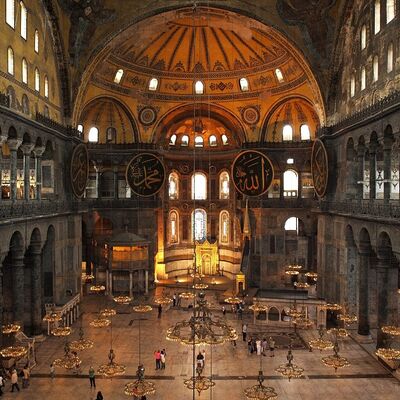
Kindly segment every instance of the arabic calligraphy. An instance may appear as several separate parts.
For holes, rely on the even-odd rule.
[[[87,184],[89,173],[89,157],[87,149],[84,144],[79,144],[74,150],[71,158],[70,175],[72,190],[76,197],[81,198],[85,191]]]
[[[325,147],[323,143],[320,139],[316,139],[313,146],[312,150],[311,159],[311,170],[313,181],[314,189],[318,197],[324,197],[327,188],[328,178],[328,158],[327,153]]]
[[[232,178],[236,188],[242,194],[249,196],[257,196],[261,195],[267,191],[271,184],[273,179],[273,169],[272,164],[268,158],[261,152],[249,150],[250,151],[245,151],[239,154],[235,159],[232,166]]]
[[[159,158],[150,153],[142,153],[133,157],[127,166],[126,175],[126,180],[133,192],[138,195],[146,197],[154,195],[160,190],[164,182],[165,174],[164,166]]]

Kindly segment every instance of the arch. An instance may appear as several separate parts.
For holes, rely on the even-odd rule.
[[[222,244],[228,244],[230,241],[230,216],[228,211],[223,209],[220,213],[219,220],[219,242]]]
[[[8,47],[7,54],[7,71],[10,75],[14,75],[14,64],[15,66],[14,57],[14,52],[12,48],[13,47]]]
[[[207,198],[207,175],[203,172],[202,172],[197,171],[192,174],[191,185],[191,198],[194,200],[206,200]]]
[[[179,176],[177,172],[174,171],[170,173],[168,181],[169,184],[168,189],[168,195],[170,200],[175,200],[179,199]]]
[[[291,169],[287,169],[283,174],[283,184],[284,196],[287,197],[296,197],[298,196],[298,192],[299,182],[298,174],[295,170]]]
[[[274,306],[271,306],[268,311],[268,321],[280,321],[280,312],[278,308]]]
[[[174,244],[180,243],[179,242],[179,214],[178,210],[174,209],[172,209],[169,214],[169,243]]]
[[[227,171],[222,171],[219,176],[219,198],[222,199],[229,199],[230,195],[230,179],[229,172]]]
[[[206,210],[198,208],[200,209],[195,209],[192,213],[192,238],[194,241],[198,241],[200,242],[204,241],[207,237],[207,215]]]

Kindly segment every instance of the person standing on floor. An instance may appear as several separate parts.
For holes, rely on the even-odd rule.
[[[90,387],[96,388],[95,377],[95,371],[93,367],[94,366],[90,366],[89,371],[89,377],[90,383]]]
[[[11,388],[11,392],[14,392],[14,388],[16,388],[19,393],[20,389],[18,383],[18,375],[16,369],[13,369],[12,373],[11,374],[11,384],[12,384]]]
[[[54,379],[55,375],[55,368],[53,364],[50,364],[50,373],[51,379]]]
[[[259,339],[257,339],[256,343],[256,347],[257,355],[260,356],[261,356],[262,352],[262,347],[261,340]]]
[[[100,390],[97,394],[97,396],[95,400],[104,400],[104,398]]]
[[[165,349],[163,349],[160,354],[160,367],[161,369],[165,369],[166,363],[166,353]]]
[[[156,368],[155,369],[157,370],[161,368],[161,354],[160,350],[158,350],[154,352],[155,361],[156,365]]]
[[[177,297],[176,293],[174,293],[173,298],[173,307],[177,306],[176,305]]]
[[[162,306],[160,303],[158,306],[158,318],[161,318],[162,312]]]
[[[226,314],[226,308],[223,304],[222,309],[222,311],[224,318]]]
[[[242,331],[243,341],[246,341],[247,335],[247,324],[243,324],[242,327]]]
[[[22,387],[25,388],[27,388],[29,385],[30,371],[28,365],[25,365],[23,369]]]
[[[269,339],[269,341],[270,357],[274,357],[275,342],[271,336]]]
[[[262,343],[262,355],[265,356],[266,356],[267,353],[268,343],[266,339],[267,338],[263,338]]]

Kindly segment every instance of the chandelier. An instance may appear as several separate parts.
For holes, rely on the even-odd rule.
[[[258,383],[255,385],[244,390],[245,395],[248,400],[252,399],[257,400],[263,400],[276,399],[278,396],[273,387],[268,387],[263,384],[265,378],[262,370],[260,370],[257,379]]]
[[[157,304],[163,305],[167,305],[173,302],[173,300],[169,297],[166,296],[162,296],[157,298],[153,301]]]
[[[295,319],[301,317],[303,314],[303,312],[298,310],[296,304],[297,303],[295,303],[291,305],[287,313],[292,319]]]
[[[105,308],[101,310],[100,310],[99,314],[100,316],[105,318],[115,316],[116,314],[116,310],[111,308]]]
[[[294,357],[292,353],[292,346],[290,343],[287,356],[287,360],[288,362],[279,366],[279,367],[274,370],[279,373],[283,376],[288,378],[289,382],[292,378],[298,378],[302,376],[304,371],[304,369],[300,367],[295,364],[293,364],[293,361]]]
[[[388,334],[392,336],[400,336],[400,327],[395,326],[391,325],[387,325],[389,326],[384,326],[381,328],[382,332]]]
[[[2,326],[2,332],[4,335],[13,334],[14,334],[20,331],[21,327],[20,325],[12,323],[8,324],[6,324]]]
[[[105,289],[106,289],[104,285],[93,285],[91,286],[90,287],[90,291],[94,293],[99,293],[105,291]]]
[[[288,265],[287,269],[290,270],[301,270],[303,268],[302,265],[295,264],[293,265]]]
[[[99,374],[104,376],[108,378],[111,378],[115,376],[122,375],[125,373],[126,367],[123,365],[117,364],[115,361],[115,354],[112,348],[111,348],[108,355],[108,363],[107,363],[100,365],[97,371]]]
[[[97,318],[90,322],[90,326],[97,328],[107,327],[111,324],[111,320],[103,317],[102,315],[99,315],[98,318]]]
[[[239,298],[235,296],[231,297],[229,297],[224,300],[227,303],[232,305],[237,304],[243,303],[241,302],[243,301]]]
[[[47,314],[43,317],[43,321],[50,323],[54,323],[59,321],[62,320],[62,317],[60,312],[57,312],[53,311]]]
[[[193,299],[195,296],[195,294],[191,292],[183,292],[179,294],[179,297],[187,300],[189,299]]]
[[[326,333],[334,335],[336,337],[341,338],[345,338],[349,336],[349,332],[344,328],[332,328],[326,331],[328,332]]]
[[[309,346],[313,349],[316,349],[321,351],[331,349],[333,349],[334,345],[330,340],[326,340],[323,338],[324,334],[324,329],[322,325],[320,325],[318,333],[319,333],[319,338],[317,339],[311,340],[308,342]]]
[[[249,307],[250,310],[254,312],[266,312],[268,310],[268,306],[257,303],[255,303],[250,306]]]
[[[117,296],[113,297],[113,300],[118,304],[124,305],[129,304],[132,300],[132,298],[128,296],[126,296],[120,295],[122,296]]]
[[[138,305],[133,307],[133,311],[140,313],[146,313],[151,311],[152,309],[153,308],[149,305]]]
[[[84,283],[88,283],[89,282],[95,278],[94,275],[90,274],[82,273],[82,280]]]
[[[358,319],[356,315],[352,314],[347,314],[343,313],[345,314],[340,314],[338,315],[338,319],[342,321],[346,324],[351,324],[357,322]]]
[[[307,329],[313,326],[313,321],[311,320],[303,314],[300,317],[294,318],[292,322],[296,325],[297,328],[303,329]]]
[[[304,282],[294,282],[294,286],[297,288],[303,289],[308,288],[311,286],[308,283]]]
[[[306,272],[304,275],[309,278],[314,279],[312,280],[317,280],[318,276],[318,273],[314,272]]]
[[[287,270],[286,269],[285,274],[293,276],[299,275],[299,271],[297,270],[293,270],[289,269],[291,270]]]
[[[53,361],[53,364],[56,366],[62,367],[66,369],[73,369],[80,366],[81,362],[82,362],[74,351],[72,353],[68,342],[66,342],[64,348],[64,356]]]
[[[137,377],[136,381],[128,383],[125,386],[124,393],[129,396],[133,396],[136,398],[142,398],[142,396],[150,395],[156,392],[154,383],[145,380],[144,375],[145,370],[144,365],[140,364],[136,373]]]
[[[345,357],[341,357],[339,354],[339,346],[337,340],[336,341],[333,348],[334,352],[334,354],[326,357],[323,357],[322,360],[325,366],[332,367],[335,369],[335,374],[337,370],[337,369],[346,367],[351,366],[349,362]]]
[[[53,329],[52,328],[51,334],[57,337],[64,337],[69,336],[72,332],[72,331],[71,327],[57,327]]]
[[[394,361],[400,360],[400,349],[389,347],[387,348],[378,348],[375,353],[378,357],[383,358],[387,360]],[[382,332],[391,336],[399,336],[400,334],[400,327],[399,327],[392,325],[386,325],[381,328]]]
[[[197,283],[192,286],[192,287],[197,290],[204,290],[208,288],[208,284],[202,283]]]
[[[321,308],[325,310],[332,311],[341,311],[343,307],[336,303],[327,303],[321,306]]]
[[[94,346],[94,342],[92,340],[84,338],[84,332],[82,326],[79,331],[79,339],[75,341],[72,341],[69,346],[72,351],[80,351],[92,348]]]
[[[177,323],[168,329],[166,338],[173,341],[177,341],[183,344],[190,345],[211,345],[222,344],[228,341],[236,340],[238,336],[235,329],[226,324],[223,320],[217,319],[212,319],[211,314],[207,306],[207,302],[205,299],[205,294],[202,290],[198,295],[197,304],[193,311],[193,314],[189,320],[185,320]]]
[[[0,355],[4,358],[13,358],[18,359],[26,355],[28,351],[29,350],[25,347],[21,346],[10,346],[0,350]]]
[[[201,392],[209,389],[214,386],[215,386],[215,381],[214,383],[211,379],[201,375],[201,371],[199,369],[196,376],[189,378],[191,379],[184,380],[184,384],[188,389],[197,391],[200,396]]]

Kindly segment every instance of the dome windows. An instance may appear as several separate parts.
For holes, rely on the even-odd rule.
[[[304,141],[309,141],[311,138],[310,130],[308,125],[306,124],[302,124],[300,128],[300,132],[301,140]]]
[[[374,33],[376,34],[380,32],[381,26],[380,15],[381,11],[380,0],[376,0],[375,2],[374,9]]]
[[[34,35],[34,51],[37,53],[39,53],[39,33],[37,29],[36,28]]]
[[[227,135],[224,134],[221,136],[222,142],[224,146],[230,144],[228,143],[228,139]]]
[[[15,0],[6,0],[6,22],[10,27],[14,28],[15,26]]]
[[[149,87],[148,87],[150,91],[156,91],[158,89],[159,81],[157,78],[152,78],[149,82]]]
[[[25,58],[23,58],[22,61],[22,82],[26,84],[28,84],[28,66],[27,62]]]
[[[248,80],[246,78],[242,77],[239,81],[241,92],[242,90],[244,92],[249,91],[249,87]]]
[[[44,96],[47,98],[49,98],[49,83],[47,75],[44,78]]]
[[[181,141],[181,146],[185,146],[186,148],[189,144],[189,136],[187,135],[183,135]]]
[[[366,86],[366,71],[365,67],[362,67],[361,72],[361,91],[364,90],[365,90]]]
[[[169,143],[169,145],[174,146],[175,146],[177,138],[177,136],[178,135],[174,134],[172,135],[171,135]]]
[[[91,127],[89,131],[88,137],[88,141],[92,143],[97,143],[99,139],[99,133],[98,128],[94,127]]]
[[[386,0],[386,23],[388,23],[392,21],[395,17],[395,9],[396,5],[395,4],[395,0]]]
[[[114,83],[119,84],[122,78],[124,73],[123,69],[119,69],[116,73],[114,79]]]
[[[21,32],[20,33],[22,38],[26,40],[27,38],[27,17],[28,17],[27,13],[27,9],[25,5],[21,0],[20,3],[20,28]]]
[[[287,124],[283,126],[282,137],[283,141],[292,141],[293,139],[293,129],[291,125]]]
[[[195,139],[195,147],[203,147],[204,143],[204,141],[202,137],[200,136],[196,136]]]
[[[204,94],[204,85],[202,81],[199,80],[195,82],[195,87],[194,85],[195,93],[196,94]]]
[[[78,132],[80,132],[82,135],[84,128],[82,124],[78,124],[77,128]]]
[[[375,56],[373,59],[373,82],[376,82],[378,80],[379,76],[379,61],[378,56]]]
[[[361,29],[360,40],[361,50],[362,50],[366,48],[367,40],[367,29],[365,24],[364,24]]]
[[[350,97],[354,97],[355,95],[355,86],[356,88],[355,76],[353,75],[351,76],[350,87]]]
[[[389,43],[387,53],[387,72],[389,73],[393,71],[394,59],[393,42]]]
[[[40,74],[38,68],[35,68],[35,91],[39,92],[40,90]]]
[[[206,200],[207,198],[207,179],[205,174],[200,172],[197,172],[192,175],[192,199],[195,200]]]
[[[282,72],[278,67],[276,70],[275,68],[275,74],[278,81],[280,83],[284,82],[284,78]]]
[[[213,147],[217,146],[217,139],[215,135],[211,135],[209,138],[209,143],[210,147]]]
[[[8,47],[7,56],[7,71],[10,75],[14,75],[14,52],[12,48],[10,47]]]

